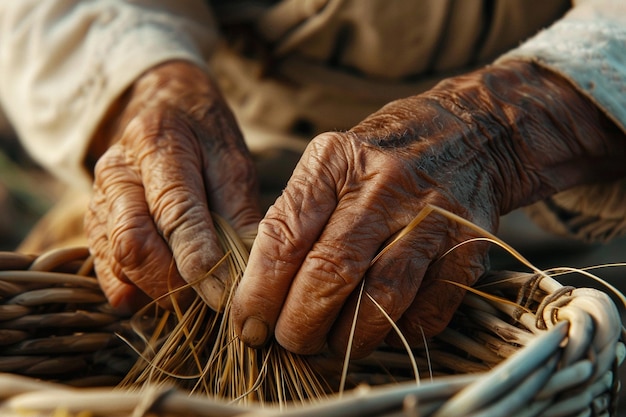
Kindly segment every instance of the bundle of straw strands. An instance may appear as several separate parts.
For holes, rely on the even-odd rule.
[[[35,256],[9,252],[0,254],[0,416],[108,417],[129,416],[399,416],[614,416],[619,385],[617,370],[626,354],[620,317],[613,299],[599,290],[562,286],[555,278],[556,272],[490,272],[466,293],[465,301],[446,330],[420,347],[405,350],[383,346],[363,360],[337,359],[329,355],[306,357],[290,354],[275,343],[259,351],[245,347],[236,337],[228,319],[228,302],[224,314],[214,313],[198,298],[189,308],[164,310],[155,304],[130,317],[120,315],[112,309],[98,286],[88,248],[59,249]],[[247,261],[246,247],[224,222],[215,218],[234,280],[239,280]]]

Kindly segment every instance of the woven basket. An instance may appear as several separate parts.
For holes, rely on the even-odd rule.
[[[561,286],[553,277],[525,273],[495,272],[483,277],[477,286],[482,293],[469,292],[449,327],[441,335],[427,343],[428,349],[415,348],[414,353],[420,376],[416,382],[407,353],[382,347],[368,358],[352,362],[349,369],[350,390],[296,406],[241,405],[221,399],[192,394],[177,386],[147,385],[140,390],[115,388],[138,359],[128,317],[117,315],[107,303],[96,281],[87,248],[72,248],[48,252],[38,257],[7,253],[0,254],[0,416],[106,417],[129,416],[241,416],[245,415],[344,416],[614,416],[619,385],[617,370],[625,355],[620,317],[611,298],[597,290]],[[319,357],[315,363],[323,374],[330,364]]]

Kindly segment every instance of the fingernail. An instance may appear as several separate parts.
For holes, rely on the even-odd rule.
[[[223,310],[225,302],[224,296],[225,294],[225,287],[221,280],[212,275],[195,286],[196,290],[205,303],[207,303],[214,311],[219,312]]]
[[[259,348],[263,346],[266,342],[268,337],[269,331],[267,324],[257,318],[253,317],[249,317],[245,322],[242,329],[242,333],[241,337],[242,341],[251,347],[255,348]]]

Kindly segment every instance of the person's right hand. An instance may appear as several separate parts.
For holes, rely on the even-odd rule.
[[[190,63],[170,62],[156,67],[143,75],[117,104],[95,137],[90,150],[93,159],[98,159],[95,168],[94,193],[85,224],[98,278],[102,288],[112,305],[134,310],[150,299],[157,299],[175,288],[192,282],[194,288],[213,309],[220,310],[225,291],[230,285],[227,264],[213,270],[224,255],[217,240],[210,211],[222,215],[241,236],[254,232],[261,217],[258,200],[258,189],[255,169],[235,121],[214,83],[204,71]],[[176,299],[182,303],[188,302],[193,292],[186,290]],[[160,303],[167,306],[170,300],[166,297]]]

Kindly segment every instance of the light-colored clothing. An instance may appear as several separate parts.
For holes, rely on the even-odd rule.
[[[209,10],[200,2],[170,1],[166,2],[134,1],[7,0],[0,3],[0,101],[4,110],[26,148],[37,161],[64,181],[86,188],[90,187],[91,180],[82,163],[90,139],[110,105],[141,74],[152,66],[171,59],[186,59],[204,66],[209,52],[206,48],[215,44],[216,32]]]
[[[250,148],[256,153],[276,148],[300,152],[312,135],[326,130],[347,129],[390,100],[416,94],[434,85],[439,80],[500,59],[528,58],[567,77],[580,91],[600,106],[626,132],[626,96],[623,92],[626,74],[626,10],[621,0],[578,1],[570,13],[567,1],[521,0],[426,0],[422,1],[376,0],[281,0],[269,6],[237,1],[139,1],[3,0],[0,6],[0,102],[28,150],[41,164],[66,181],[86,187],[92,181],[82,162],[90,139],[112,102],[142,73],[158,63],[181,58],[209,68],[220,83],[241,124]],[[561,224],[559,232],[580,234],[553,218],[549,224]],[[562,209],[576,212],[583,205],[579,202]],[[620,219],[625,217],[623,204]]]
[[[569,80],[586,96],[598,105],[622,130],[626,132],[626,1],[593,1],[582,1],[563,19],[514,50],[501,57],[499,61],[510,59],[526,59],[551,69]],[[560,193],[526,209],[532,219],[544,228],[563,236],[571,236],[589,242],[607,241],[626,232],[626,179],[610,184],[584,185]]]

